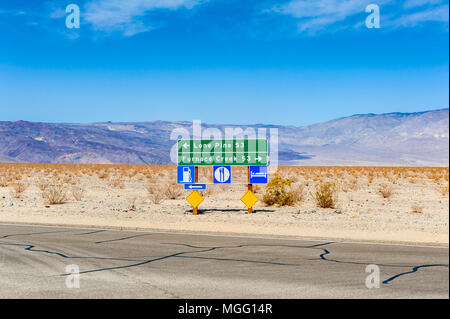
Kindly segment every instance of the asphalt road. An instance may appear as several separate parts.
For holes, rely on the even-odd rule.
[[[278,239],[147,232],[122,231],[11,225],[0,225],[0,298],[449,298],[449,249],[445,248],[323,241]],[[366,265],[374,264],[379,267],[380,288],[366,288]],[[67,283],[71,286],[76,286],[76,276],[68,277],[68,270],[75,270],[79,269],[79,288],[68,288]]]

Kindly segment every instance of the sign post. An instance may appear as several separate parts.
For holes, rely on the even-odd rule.
[[[248,191],[253,192],[253,184],[250,183],[250,167],[247,167],[247,171],[248,187]],[[251,214],[253,212],[252,207],[248,207],[248,213]]]
[[[193,208],[193,214],[197,216],[198,210],[197,206],[204,200],[196,189],[205,189],[207,184],[198,184],[198,166],[213,166],[213,184],[231,184],[231,166],[247,166],[247,192],[240,200],[247,206],[249,215],[253,212],[252,206],[260,199],[253,193],[253,183],[267,184],[267,175],[268,156],[268,143],[267,139],[246,138],[237,138],[233,139],[181,139],[177,141],[178,155],[177,159],[178,171],[178,183],[185,184],[185,189],[189,189],[194,191],[187,197]]]
[[[198,167],[195,167],[195,183],[198,183]],[[194,207],[193,208],[193,215],[197,215],[198,211],[198,205]]]

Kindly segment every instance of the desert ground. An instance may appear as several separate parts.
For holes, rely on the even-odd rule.
[[[176,167],[160,165],[102,165],[80,164],[16,164],[2,163],[0,167],[0,224],[14,223],[108,228],[234,234],[273,237],[288,237],[405,243],[431,245],[449,245],[449,168],[443,167],[278,167],[278,178],[283,184],[283,193],[290,199],[284,203],[273,203],[263,196],[269,191],[265,185],[254,186],[255,193],[259,198],[251,215],[240,199],[247,190],[247,172],[245,167],[232,167],[233,185],[208,185],[207,190],[200,192],[205,199],[199,206],[199,214],[194,216],[191,207],[185,198],[191,192],[184,190],[182,185],[176,185]],[[199,167],[199,183],[211,183],[212,167]],[[324,195],[329,197],[324,205]]]

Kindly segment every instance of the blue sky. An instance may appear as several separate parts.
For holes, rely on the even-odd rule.
[[[448,1],[436,0],[343,0],[269,0],[265,1],[211,0],[114,0],[58,1],[0,0],[0,120],[20,120],[58,122],[185,120],[199,119],[205,122],[238,124],[261,123],[305,125],[359,113],[410,112],[448,107],[449,47]],[[67,4],[79,5],[81,22],[79,29],[68,29],[65,24]],[[380,28],[367,28],[365,7],[372,2],[380,7]]]

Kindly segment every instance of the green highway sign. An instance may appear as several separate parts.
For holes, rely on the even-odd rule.
[[[227,165],[256,166],[260,165],[264,166],[268,165],[268,148],[267,139],[207,139],[203,140],[199,139],[182,139],[178,141],[178,157],[177,164],[180,166],[198,166]]]

